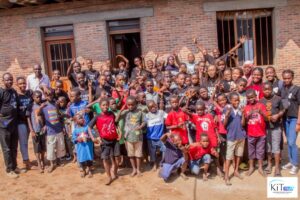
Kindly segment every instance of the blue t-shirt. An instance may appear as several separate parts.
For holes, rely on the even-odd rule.
[[[55,135],[60,133],[63,132],[63,125],[61,121],[59,116],[58,111],[55,105],[49,102],[47,104],[42,110],[44,116],[46,129],[47,131],[47,135]]]
[[[74,103],[71,104],[69,108],[69,115],[72,117],[74,117],[76,114],[77,113],[81,111],[85,111],[84,110],[88,104],[88,102],[86,101],[81,100],[81,101]],[[89,124],[90,118],[88,113],[84,113],[85,125]]]
[[[40,106],[41,105],[39,105],[35,103],[31,103],[33,104],[29,105],[27,110],[26,111],[26,116],[29,117],[30,117],[32,126],[34,132],[39,133],[37,132],[41,132],[42,126],[42,122],[40,121],[36,118],[37,116],[37,111]]]
[[[242,120],[242,114],[240,110],[236,110],[232,109],[230,114],[226,128],[227,132],[227,140],[232,141],[243,139],[245,139],[246,135],[246,133],[243,127],[241,122]],[[224,116],[226,112],[227,108],[225,108],[222,115]]]
[[[147,113],[145,117],[145,121],[147,125],[147,139],[158,140],[159,140],[163,133],[164,129],[164,119],[165,119],[167,114],[163,111],[162,110],[158,110],[156,113],[150,113],[152,112]]]

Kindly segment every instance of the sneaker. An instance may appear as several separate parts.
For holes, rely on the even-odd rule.
[[[72,158],[72,156],[69,156],[65,157],[66,162],[67,161],[70,161]]]
[[[21,168],[17,168],[13,171],[17,174],[22,174],[27,172],[27,170],[28,169],[24,168],[19,169]]]
[[[293,175],[297,175],[298,171],[298,167],[296,166],[292,166],[292,167],[289,172],[289,173]]]
[[[7,173],[7,176],[11,178],[17,178],[20,176],[13,171],[11,171]]]
[[[289,169],[290,169],[294,166],[290,163],[286,163],[288,164],[282,166],[282,169],[286,170]]]

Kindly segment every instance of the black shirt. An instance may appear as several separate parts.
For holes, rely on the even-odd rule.
[[[99,98],[102,91],[105,90],[108,94],[110,97],[112,94],[112,87],[109,85],[104,85],[101,89],[98,85],[98,87],[96,87],[95,92],[94,99],[98,99]]]
[[[292,86],[288,88],[284,86],[283,87],[281,91],[281,95],[284,106],[287,104],[283,102],[288,102],[287,107],[288,105],[287,112],[285,113],[285,117],[293,117],[297,118],[298,116],[298,111],[300,103],[300,89],[298,86],[294,85],[292,85]]]
[[[267,115],[268,116],[274,115],[279,113],[283,108],[282,102],[280,97],[275,95],[270,99],[266,99],[264,96],[262,99],[261,98],[259,102],[263,103],[266,107]],[[270,121],[266,122],[267,128],[276,128],[281,126],[281,120],[278,120],[278,121],[274,123]]]
[[[0,88],[0,127],[5,128],[7,128],[9,125],[17,120],[18,106],[19,102],[18,101],[18,97],[17,93],[13,88],[9,89],[6,89]]]
[[[93,85],[97,85],[98,83],[98,79],[100,75],[100,73],[96,70],[91,70],[93,71],[87,70],[85,70],[85,75],[87,79],[88,80],[92,81]]]
[[[27,120],[26,113],[28,108],[33,101],[32,98],[32,91],[30,90],[28,90],[24,93],[26,94],[18,94],[19,105],[18,118],[18,123],[23,123],[27,124]]]

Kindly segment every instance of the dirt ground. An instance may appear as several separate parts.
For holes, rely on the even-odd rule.
[[[1,154],[0,159],[0,200],[36,200],[49,199],[53,200],[64,199],[107,199],[114,200],[125,199],[129,200],[138,199],[147,199],[151,200],[164,199],[170,199],[174,200],[179,199],[207,199],[238,200],[267,199],[266,186],[267,179],[260,176],[257,171],[250,177],[246,177],[244,172],[242,172],[244,179],[240,180],[235,178],[231,179],[233,186],[225,186],[224,181],[213,174],[207,182],[203,182],[202,178],[191,176],[186,181],[176,175],[172,176],[170,183],[166,183],[158,177],[157,172],[153,172],[147,167],[143,167],[143,177],[129,177],[131,169],[123,169],[119,171],[120,177],[109,186],[104,186],[106,176],[98,161],[92,178],[81,178],[79,172],[78,167],[73,163],[68,163],[64,166],[58,168],[50,174],[47,173],[41,174],[36,170],[31,170],[24,174],[21,174],[18,179],[11,179],[6,176],[4,168],[3,158]],[[30,157],[34,162],[34,159],[31,142],[30,143]],[[290,176],[287,171],[282,171],[282,176]],[[286,152],[284,152],[283,164],[286,162]],[[18,159],[20,164],[21,155],[19,154]],[[298,136],[298,146],[300,146],[300,140]]]

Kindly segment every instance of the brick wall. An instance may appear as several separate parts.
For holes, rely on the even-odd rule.
[[[214,12],[203,12],[202,0],[190,0],[186,1],[176,0],[160,0],[145,1],[147,0],[110,1],[104,0],[100,1],[85,0],[87,1],[79,1],[46,5],[42,5],[38,7],[33,7],[10,9],[4,11],[0,11],[0,76],[3,72],[10,71],[15,75],[31,73],[31,67],[35,62],[43,63],[44,59],[41,39],[40,28],[27,28],[26,20],[32,18],[49,16],[102,11],[149,6],[154,7],[154,16],[141,18],[141,30],[142,50],[147,59],[152,59],[155,53],[163,54],[165,57],[174,50],[180,53],[180,59],[185,60],[188,52],[195,52],[196,48],[192,43],[192,38],[196,36],[200,38],[200,42],[210,50],[217,46],[216,16]],[[300,74],[300,70],[298,66],[300,65],[300,37],[299,33],[300,27],[300,0],[288,0],[288,5],[274,9],[276,36],[276,45],[275,64],[279,71],[285,68],[291,68],[296,71],[296,75]],[[93,59],[98,70],[102,61],[108,58],[108,49],[106,25],[105,21],[96,21],[98,22],[80,23],[74,24],[74,30],[76,53],[77,56],[86,58],[88,57]],[[201,55],[197,54],[195,59],[199,60]]]

